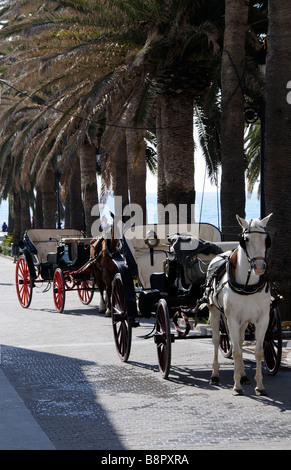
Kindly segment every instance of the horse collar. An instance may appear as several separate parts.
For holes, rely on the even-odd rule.
[[[250,275],[249,275],[245,284],[241,284],[237,282],[234,275],[233,266],[231,262],[231,258],[230,257],[227,264],[228,282],[228,283],[231,289],[235,292],[242,295],[248,295],[253,294],[259,292],[266,286],[266,293],[268,290],[268,285],[267,276],[264,274],[260,277],[258,283],[250,285],[248,283]]]

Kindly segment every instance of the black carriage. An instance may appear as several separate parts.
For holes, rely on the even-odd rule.
[[[18,245],[24,253],[18,258],[16,266],[16,289],[18,298],[20,303],[23,308],[28,308],[31,302],[34,288],[41,287],[45,282],[49,287],[52,286],[54,302],[57,310],[62,313],[65,303],[66,291],[76,290],[80,299],[83,304],[89,304],[93,297],[95,282],[94,274],[90,257],[90,243],[92,239],[84,237],[83,233],[77,230],[69,229],[31,229],[25,232],[23,239]]]
[[[142,226],[126,229],[123,235],[122,252],[113,258],[119,270],[113,281],[112,290],[112,319],[114,338],[118,354],[123,362],[127,362],[131,350],[132,328],[139,325],[139,318],[155,317],[155,326],[152,334],[157,351],[159,369],[163,377],[167,378],[170,370],[172,345],[176,339],[191,337],[189,318],[199,315],[208,316],[208,309],[197,301],[202,297],[208,265],[217,254],[237,248],[238,242],[223,242],[220,230],[209,224],[190,224],[183,233],[176,233],[177,226],[165,225]],[[274,376],[277,372],[281,363],[282,339],[280,313],[277,304],[277,296],[273,296],[270,308],[270,320],[264,343],[264,360],[268,372]],[[224,317],[222,313],[220,327],[220,350],[225,357],[231,357],[231,345]],[[252,335],[253,328],[251,324],[247,332]],[[181,321],[185,326],[181,328]]]

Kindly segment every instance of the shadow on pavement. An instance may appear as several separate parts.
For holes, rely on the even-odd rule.
[[[124,448],[105,410],[98,401],[98,388],[89,383],[85,373],[89,371],[94,363],[74,358],[3,345],[1,349],[1,367],[5,375],[37,422],[57,449],[62,450],[68,449],[73,450],[120,449]]]

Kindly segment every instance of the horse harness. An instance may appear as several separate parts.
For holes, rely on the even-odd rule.
[[[255,230],[250,230],[252,220],[251,220],[248,228],[243,231],[239,239],[239,244],[246,254],[249,264],[248,276],[245,284],[238,283],[235,278],[235,270],[237,262],[238,247],[228,256],[221,256],[222,260],[207,281],[205,288],[205,293],[206,293],[199,303],[208,302],[211,293],[213,293],[213,297],[218,301],[218,296],[227,283],[234,293],[242,295],[250,295],[262,291],[265,287],[265,292],[268,292],[269,288],[268,276],[265,273],[260,276],[258,283],[250,285],[248,284],[252,270],[257,260],[263,260],[266,264],[266,253],[271,244],[270,236],[268,233]],[[258,233],[266,236],[266,244],[265,257],[258,257],[250,258],[247,248],[247,240],[246,235],[251,233]],[[227,272],[227,277],[225,281],[220,284],[223,277]],[[223,308],[219,305],[215,306],[223,313]]]

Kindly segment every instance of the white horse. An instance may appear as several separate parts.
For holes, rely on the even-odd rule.
[[[208,268],[205,293],[210,313],[210,322],[212,329],[212,335],[214,347],[214,356],[213,369],[210,384],[219,384],[219,373],[218,350],[220,339],[219,323],[221,314],[225,316],[231,341],[234,364],[234,384],[233,391],[235,395],[244,393],[241,384],[250,383],[245,373],[242,354],[242,345],[247,325],[251,323],[255,325],[256,343],[255,351],[256,365],[256,373],[255,377],[256,383],[255,391],[256,395],[266,395],[262,379],[263,342],[268,325],[271,297],[269,285],[265,274],[266,268],[266,256],[267,250],[270,245],[270,237],[266,230],[266,226],[272,214],[261,220],[257,219],[247,221],[237,216],[237,220],[243,229],[238,248],[233,252],[227,252],[222,255],[218,255],[210,264]],[[221,263],[223,259],[226,267],[220,271],[216,269]]]

